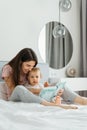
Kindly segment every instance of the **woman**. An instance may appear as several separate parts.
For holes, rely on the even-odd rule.
[[[2,77],[4,80],[7,86],[7,92],[6,92],[8,100],[15,101],[19,101],[33,103],[31,102],[35,103],[39,103],[43,105],[50,106],[58,106],[62,108],[69,109],[77,109],[77,107],[73,106],[65,105],[61,104],[63,105],[59,105],[52,103],[48,102],[40,97],[35,95],[24,87],[24,83],[25,85],[27,81],[27,75],[29,71],[31,71],[32,68],[36,66],[38,62],[37,57],[34,51],[30,48],[26,48],[22,49],[10,62],[3,67],[2,73]]]

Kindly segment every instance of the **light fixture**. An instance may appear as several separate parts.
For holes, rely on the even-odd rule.
[[[54,39],[55,38],[61,37],[65,36],[66,31],[64,26],[61,24],[60,17],[60,10],[64,11],[65,12],[69,10],[70,10],[70,9],[72,5],[70,0],[59,0],[59,24],[58,25],[54,27],[53,32]]]
[[[55,38],[61,37],[65,35],[65,28],[60,22],[58,25],[54,27],[53,32],[54,39]]]
[[[60,5],[59,5],[61,10],[65,12],[70,10],[72,6],[72,4],[70,0],[60,0]]]

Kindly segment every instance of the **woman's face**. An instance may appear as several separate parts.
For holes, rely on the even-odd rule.
[[[26,61],[28,62],[23,62],[22,65],[22,71],[25,75],[26,74],[30,71],[31,71],[31,70],[35,65],[35,61]]]

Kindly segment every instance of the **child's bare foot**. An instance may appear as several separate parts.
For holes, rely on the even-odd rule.
[[[56,96],[55,103],[56,104],[61,104],[61,97],[60,96]]]

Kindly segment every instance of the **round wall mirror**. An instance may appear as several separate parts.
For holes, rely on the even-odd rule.
[[[67,28],[62,24],[61,23],[52,21],[52,22],[47,23],[42,29],[39,36],[39,48],[40,54],[44,62],[49,64],[49,68],[50,67],[53,69],[59,69],[65,67],[69,62],[72,56],[73,50],[73,43],[71,35]],[[56,37],[53,36],[53,31],[56,26],[60,26],[64,28],[65,28],[65,32],[64,35],[63,35]],[[61,33],[61,30],[60,31]]]

